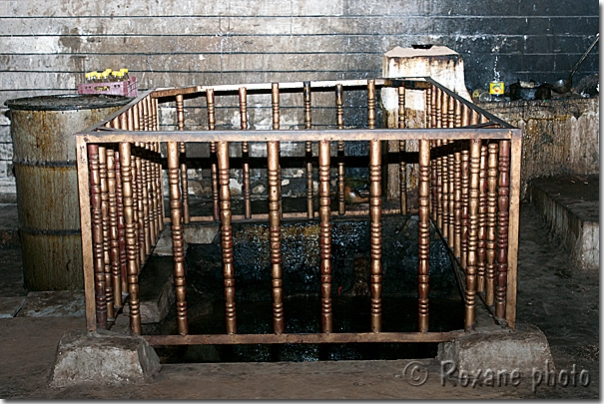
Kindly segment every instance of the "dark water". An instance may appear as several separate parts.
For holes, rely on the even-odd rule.
[[[164,363],[181,362],[298,361],[370,359],[397,359],[431,357],[436,355],[437,343],[358,343],[354,344],[291,344],[179,347],[161,347],[156,350]],[[333,223],[332,246],[333,285],[332,290],[334,332],[370,332],[370,308],[369,283],[370,259],[369,226],[366,220],[347,220]],[[321,318],[318,222],[292,222],[284,224],[282,235],[282,255],[285,333],[316,333],[321,331]],[[417,217],[396,216],[383,221],[382,296],[382,332],[417,332]],[[272,334],[272,311],[268,229],[265,224],[247,224],[234,225],[234,259],[238,334]],[[214,243],[207,245],[190,245],[186,256],[187,278],[187,297],[189,309],[189,334],[213,334],[225,333],[222,264],[220,243],[218,236]],[[432,233],[430,253],[430,331],[446,331],[462,329],[464,307],[445,245]],[[147,333],[176,333],[174,317],[172,312],[161,326],[148,327]],[[195,315],[195,308],[205,306],[202,315]]]

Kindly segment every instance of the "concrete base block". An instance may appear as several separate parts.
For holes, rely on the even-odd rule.
[[[60,388],[78,384],[88,383],[113,385],[117,384],[143,382],[155,377],[161,369],[159,358],[154,349],[140,336],[130,336],[109,331],[101,330],[92,333],[82,330],[71,330],[64,334],[58,346],[55,365],[51,377],[50,386]]]
[[[463,336],[456,340],[439,344],[437,357],[443,367],[443,361],[451,361],[450,366],[455,366],[458,372],[463,371],[473,375],[479,370],[485,371],[489,369],[495,372],[505,370],[509,373],[516,369],[521,376],[530,376],[535,368],[540,371],[546,368],[551,371],[555,369],[548,342],[544,334],[538,327],[527,324],[517,324],[516,330],[512,331],[503,329],[473,332]]]

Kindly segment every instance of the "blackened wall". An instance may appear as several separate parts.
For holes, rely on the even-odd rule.
[[[407,47],[416,43],[430,43],[448,46],[461,54],[465,60],[467,89],[484,88],[496,77],[508,83],[518,80],[552,81],[565,76],[593,40],[599,25],[599,7],[594,0],[300,0],[110,0],[93,2],[89,0],[0,0],[0,194],[15,191],[11,171],[12,149],[4,100],[36,95],[73,93],[87,70],[127,67],[139,80],[142,88],[275,81],[321,80],[375,77],[381,74],[382,54],[396,46]],[[599,71],[598,52],[596,47],[576,74],[576,80]]]

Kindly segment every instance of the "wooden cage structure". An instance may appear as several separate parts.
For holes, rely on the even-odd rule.
[[[124,304],[123,295],[128,294],[131,332],[141,334],[138,277],[164,228],[171,225],[178,335],[146,335],[146,339],[153,345],[203,344],[390,342],[443,342],[475,328],[477,304],[482,300],[500,322],[510,328],[515,328],[521,149],[522,132],[428,78],[403,78],[229,85],[148,90],[102,122],[76,134],[87,329],[107,328]],[[381,274],[383,202],[383,156],[385,142],[398,142],[400,152],[405,152],[405,141],[417,140],[418,152],[407,152],[419,166],[418,191],[419,202],[418,329],[414,332],[381,332]],[[331,215],[365,215],[371,226],[371,320],[365,333],[339,333],[333,331],[331,257]],[[321,332],[314,334],[284,333],[288,310],[284,310],[279,226],[287,216],[320,221],[321,284],[316,287],[321,296]],[[188,325],[183,243],[183,224],[203,220],[220,222],[226,321],[224,334],[190,335]],[[267,221],[270,227],[273,323],[273,334],[237,334],[232,222],[252,218]],[[464,331],[430,332],[428,256],[431,225],[435,226],[447,244],[458,268],[465,304]],[[308,212],[283,212],[280,189],[280,143],[304,142],[306,150]],[[186,147],[194,142],[209,146],[212,181],[213,214],[206,218],[189,215]],[[345,170],[343,157],[345,142],[366,142],[368,149],[369,204],[367,210],[348,212],[343,194]],[[267,195],[268,213],[254,215],[251,209],[247,155],[252,142],[266,144]],[[241,143],[244,215],[232,214],[229,181],[229,143]],[[396,88],[399,102],[398,128],[378,128],[376,121],[376,92],[383,88]],[[251,130],[247,121],[248,93],[264,93],[271,101],[266,107],[272,118],[268,128]],[[425,101],[424,128],[407,128],[405,124],[405,92],[410,89],[423,92]],[[216,126],[217,100],[226,95],[238,97],[240,129],[223,129]],[[352,129],[344,124],[345,106],[343,94],[353,90],[364,93],[366,121]],[[335,119],[331,126],[317,127],[313,121],[312,95],[317,91],[332,93]],[[206,129],[190,130],[185,125],[185,98],[205,98]],[[301,120],[296,130],[280,128],[280,93],[299,101]],[[160,130],[158,108],[160,102],[175,102],[177,130]],[[387,213],[407,214],[406,181],[400,180],[400,204]],[[318,195],[312,194],[312,167],[318,167]],[[337,174],[335,192],[331,187],[332,167]],[[169,200],[169,216],[164,215],[164,196]],[[338,208],[332,211],[331,198],[336,197]],[[401,159],[401,176],[408,161]],[[168,189],[164,193],[163,178],[167,177]],[[319,209],[312,209],[317,200]]]

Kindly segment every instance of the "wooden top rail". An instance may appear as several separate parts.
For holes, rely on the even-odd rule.
[[[503,129],[499,128],[485,129],[451,128],[423,129],[350,129],[316,130],[231,130],[197,131],[127,131],[116,129],[104,128],[96,132],[80,132],[75,136],[83,139],[85,143],[156,142],[210,142],[221,141],[238,142],[245,141],[252,142],[283,141],[290,142],[327,140],[332,141],[407,140],[413,139],[434,140],[444,139],[452,140],[487,139],[510,139],[521,134],[520,129]]]

